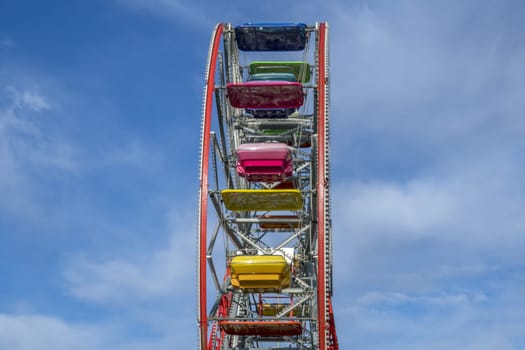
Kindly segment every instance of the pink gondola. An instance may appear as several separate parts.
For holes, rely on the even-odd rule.
[[[237,150],[237,171],[240,176],[244,177],[249,181],[274,182],[279,181],[283,181],[293,173],[293,165],[292,156],[289,147],[283,143],[246,143],[240,145]]]

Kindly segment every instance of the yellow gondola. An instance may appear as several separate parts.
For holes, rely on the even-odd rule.
[[[234,211],[291,211],[300,210],[303,206],[303,197],[300,190],[294,189],[264,190],[250,190],[229,189],[221,191],[222,198],[227,209]]]
[[[290,267],[284,256],[278,255],[244,255],[233,257],[230,263],[231,279],[232,286],[250,292],[256,291],[259,292],[266,292],[279,291],[290,286]]]

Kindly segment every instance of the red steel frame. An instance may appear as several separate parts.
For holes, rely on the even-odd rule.
[[[331,291],[327,291],[327,278],[333,278],[327,275],[326,256],[327,246],[326,237],[332,232],[326,232],[327,224],[326,209],[327,200],[329,200],[327,191],[329,184],[326,175],[326,166],[328,151],[327,147],[328,127],[327,123],[328,119],[327,91],[328,85],[328,28],[326,22],[319,23],[318,56],[317,78],[318,88],[318,157],[317,170],[318,218],[318,308],[319,346],[319,350],[338,350],[338,343],[331,299]]]
[[[326,197],[325,160],[325,141],[326,95],[325,91],[326,85],[325,54],[326,27],[326,23],[321,23],[319,27],[318,52],[317,82],[318,86],[318,100],[317,104],[318,108],[318,132],[317,179],[318,230],[318,298],[317,302],[318,308],[318,321],[320,350],[325,350],[327,322],[326,311],[326,306],[327,294],[325,280],[326,282],[325,250],[326,246],[325,233],[325,201]]]
[[[207,225],[208,187],[208,169],[210,149],[210,136],[213,106],[213,93],[215,85],[215,75],[221,36],[224,28],[224,24],[220,23],[215,28],[212,38],[212,44],[208,59],[205,94],[205,100],[202,130],[202,141],[200,179],[199,210],[200,221],[198,222],[199,246],[199,253],[198,258],[199,264],[198,291],[199,295],[197,308],[198,312],[198,319],[200,350],[207,350],[208,317],[207,312],[207,294],[206,267]]]

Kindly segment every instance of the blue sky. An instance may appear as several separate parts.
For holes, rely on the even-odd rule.
[[[335,263],[334,302],[341,349],[525,349],[525,186],[523,154],[525,150],[525,5],[518,1],[323,1],[228,2],[159,0],[52,1],[2,0],[0,10],[0,350],[110,349],[115,350],[196,348],[195,295],[195,243],[197,179],[203,76],[211,31],[217,22],[277,21],[313,23],[326,20],[330,24],[332,148]]]

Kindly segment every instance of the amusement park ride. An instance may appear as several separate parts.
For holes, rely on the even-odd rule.
[[[220,22],[213,31],[208,56],[204,96],[201,144],[198,236],[198,308],[199,350],[291,349],[338,350],[335,322],[332,306],[332,244],[330,194],[328,25],[324,23],[309,25],[301,23],[250,23],[237,26]]]

